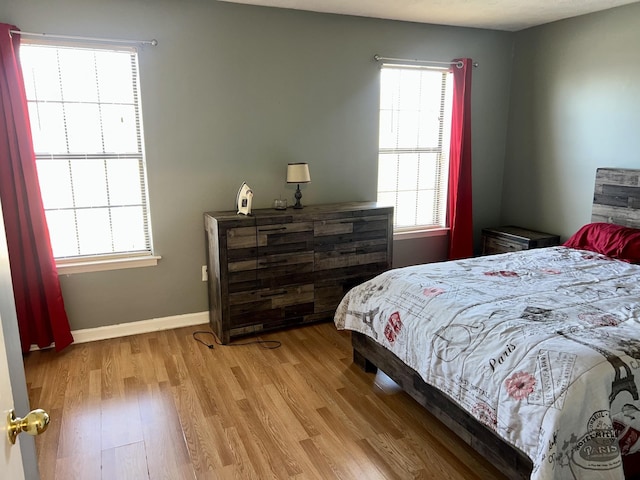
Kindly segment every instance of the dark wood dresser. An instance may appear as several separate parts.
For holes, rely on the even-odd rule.
[[[392,267],[393,207],[378,207],[373,201],[312,206],[297,210],[256,209],[251,216],[238,215],[233,211],[208,212],[204,214],[207,250],[209,308],[211,328],[223,344],[236,337],[262,331],[333,318],[336,307],[346,292],[354,286]]]
[[[558,245],[561,238],[557,235],[531,230],[516,226],[500,226],[502,227],[486,228],[482,230],[482,242],[483,246],[482,251],[483,255],[503,253]]]

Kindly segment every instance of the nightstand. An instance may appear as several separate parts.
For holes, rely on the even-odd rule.
[[[498,227],[488,228],[482,230],[482,237],[483,243],[482,254],[485,255],[511,252],[558,245],[560,241],[560,236],[552,234],[531,230],[516,226],[502,226]]]

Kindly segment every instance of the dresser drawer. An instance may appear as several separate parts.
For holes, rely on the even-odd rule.
[[[258,323],[268,325],[272,323],[290,319],[295,317],[313,313],[314,289],[314,284],[292,286],[235,293],[229,295],[230,323],[231,328]]]
[[[253,258],[257,255],[265,256],[275,253],[286,253],[300,251],[313,251],[313,222],[274,224],[246,227],[232,228],[228,230],[226,236],[229,259]]]
[[[337,243],[348,242],[359,239],[387,237],[388,229],[388,215],[372,215],[370,216],[349,217],[345,218],[319,221],[314,222],[314,236],[316,239],[316,245],[330,243]]]
[[[306,252],[301,254],[287,255],[280,261],[268,261],[256,260],[229,264],[228,283],[229,293],[234,293],[251,290],[258,290],[266,288],[278,288],[283,286],[305,284],[313,281],[313,252]]]
[[[507,239],[508,238],[492,237],[489,236],[484,238],[483,245],[483,254],[487,254],[504,253],[523,250],[528,249],[527,245]]]

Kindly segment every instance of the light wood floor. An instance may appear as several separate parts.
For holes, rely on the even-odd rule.
[[[281,340],[281,348],[267,351],[256,345],[209,349],[192,338],[192,332],[206,326],[185,328],[72,346],[60,354],[50,351],[32,352],[24,359],[31,405],[48,411],[52,419],[49,430],[36,439],[41,480],[148,479],[334,479],[500,479],[504,477],[405,394],[389,386],[382,376],[365,373],[351,363],[350,334],[337,331],[331,322],[269,334],[261,338]]]

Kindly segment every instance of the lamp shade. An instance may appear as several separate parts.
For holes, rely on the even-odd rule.
[[[287,169],[287,183],[306,183],[310,182],[310,177],[309,168],[307,163],[289,163]]]

